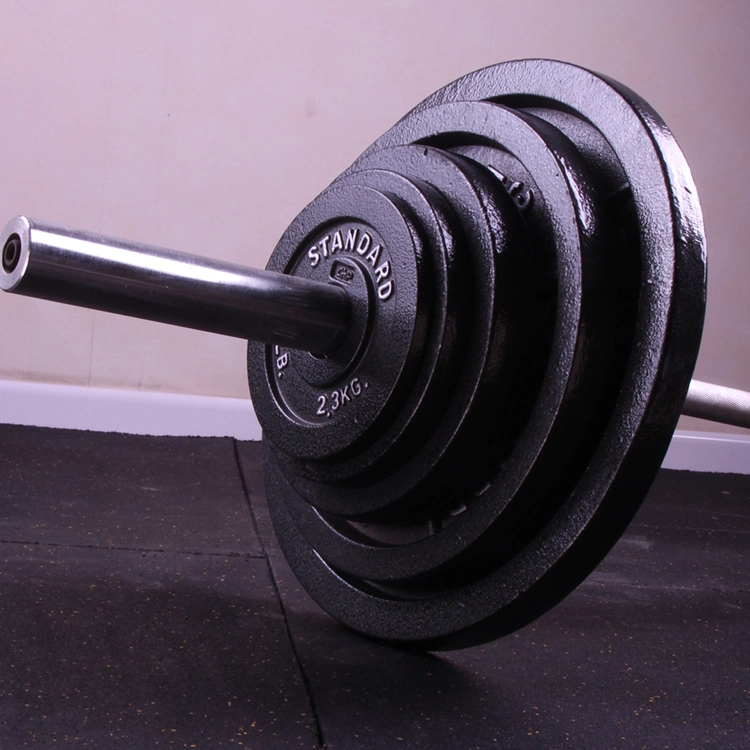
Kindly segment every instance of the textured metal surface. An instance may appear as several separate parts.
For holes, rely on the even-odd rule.
[[[326,354],[337,347],[348,324],[350,308],[348,295],[336,285],[316,283],[128,241],[50,224],[17,216],[7,224],[0,236],[0,245],[3,249],[0,288],[20,294],[247,339],[256,339]]]
[[[374,144],[330,190],[377,170],[388,170],[433,187],[456,213],[456,247],[467,256],[466,314],[457,318],[467,367],[459,367],[429,430],[416,430],[395,462],[372,460],[360,445],[358,455],[331,456],[323,463],[292,459],[270,441],[265,446],[268,502],[283,549],[300,580],[324,608],[351,627],[376,638],[430,648],[456,648],[494,638],[526,624],[560,600],[594,568],[627,526],[659,467],[680,412],[698,350],[705,297],[704,242],[700,209],[689,170],[669,131],[650,107],[622,85],[574,66],[544,60],[503,64],[469,75],[430,97]],[[454,187],[460,179],[439,176],[429,163],[439,159],[480,187],[477,203],[457,198]],[[481,311],[497,317],[485,329]],[[511,237],[509,253],[496,246]]]
[[[750,393],[736,389],[711,384],[696,380],[692,380],[682,412],[688,416],[711,420],[750,429]]]
[[[282,450],[294,457],[320,460],[355,450],[357,445],[374,439],[397,411],[411,388],[423,347],[427,316],[427,288],[421,280],[427,270],[421,240],[408,210],[390,194],[364,186],[340,186],[321,197],[301,213],[284,234],[269,264],[269,269],[316,280],[336,279],[353,297],[354,324],[350,331],[352,346],[343,345],[327,360],[277,347],[265,348],[258,344],[250,345],[251,359],[258,362],[258,368],[250,368],[250,383],[256,409],[264,414],[263,431]]]

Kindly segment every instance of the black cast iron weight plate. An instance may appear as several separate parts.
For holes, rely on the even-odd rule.
[[[311,456],[284,449],[284,441],[265,440],[267,492],[273,520],[284,551],[298,578],[322,607],[348,626],[373,638],[431,649],[460,648],[493,639],[523,626],[554,605],[590,573],[626,528],[657,472],[677,422],[698,351],[705,300],[704,240],[700,208],[689,169],[669,130],[650,106],[624,86],[598,74],[564,63],[535,60],[500,64],[466,76],[432,95],[377,141],[301,215],[311,217],[321,205],[331,209],[321,224],[313,222],[292,245],[281,243],[268,266],[296,274],[314,234],[359,214],[331,198],[339,191],[367,185],[400,206],[415,239],[387,252],[421,252],[422,271],[405,290],[395,275],[392,302],[405,308],[424,302],[424,334],[393,367],[409,362],[409,388],[389,404],[387,418],[358,426],[351,441],[344,434]],[[274,362],[272,348],[251,344],[248,368],[262,426],[280,418],[268,364]],[[443,406],[428,419],[418,402],[434,380]],[[446,284],[445,257],[459,257],[466,267]],[[439,343],[449,344],[450,373],[440,369]],[[455,339],[445,334],[446,315],[433,315],[436,304],[448,308]],[[396,458],[377,440],[387,435],[400,447]],[[398,179],[409,182],[421,195],[393,188]],[[378,315],[370,288],[367,304]]]

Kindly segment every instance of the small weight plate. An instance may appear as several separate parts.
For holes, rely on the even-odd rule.
[[[350,348],[346,343],[328,359],[282,347],[251,343],[248,350],[248,372],[256,410],[265,434],[280,450],[299,459],[323,459],[354,450],[357,443],[381,431],[408,394],[417,371],[423,347],[428,296],[420,287],[424,258],[421,241],[407,208],[381,192],[364,186],[349,185],[331,188],[320,196],[298,216],[281,239],[268,264],[268,269],[345,286],[352,296],[355,325],[349,327],[354,340]]]
[[[463,347],[459,332],[461,319],[465,316],[466,258],[456,251],[456,220],[443,198],[426,183],[410,180],[392,171],[377,169],[361,171],[338,184],[364,185],[395,197],[407,205],[423,240],[423,245],[431,260],[426,266],[424,282],[430,293],[425,340],[419,372],[403,406],[382,434],[366,444],[360,444],[360,451],[348,460],[333,462],[298,461],[283,456],[279,459],[290,465],[288,470],[319,482],[334,482],[353,475],[361,477],[364,472],[381,473],[388,470],[384,467],[404,460],[404,445],[419,439],[419,433],[429,433],[436,418],[438,404],[442,403],[459,370]],[[340,512],[352,511],[352,502],[348,497]]]

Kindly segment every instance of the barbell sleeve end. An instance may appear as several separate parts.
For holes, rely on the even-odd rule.
[[[309,351],[318,355],[329,355],[336,351],[346,332],[350,313],[349,294],[340,286],[224,262],[50,224],[21,216],[11,220],[0,235],[0,288],[9,292],[206,331]]]

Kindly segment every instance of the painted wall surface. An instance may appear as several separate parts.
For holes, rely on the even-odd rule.
[[[1,0],[0,91],[4,108],[0,122],[0,223],[21,212],[51,221],[261,267],[281,234],[299,210],[356,158],[375,138],[432,91],[471,70],[506,59],[540,56],[567,60],[604,72],[628,84],[662,113],[689,159],[702,201],[709,243],[710,281],[705,335],[696,377],[750,391],[750,257],[746,181],[750,158],[749,120],[750,6],[745,0],[679,1],[528,0],[524,3],[495,0],[349,2],[329,0],[277,0],[273,3],[175,0]],[[0,378],[224,396],[245,396],[244,345],[237,340],[0,294]],[[711,430],[711,424],[684,419],[682,427]]]

